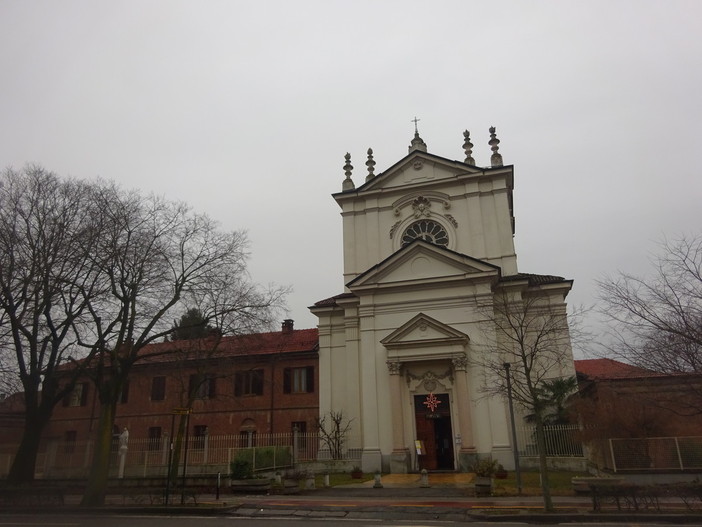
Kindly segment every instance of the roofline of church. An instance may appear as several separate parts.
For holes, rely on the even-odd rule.
[[[382,172],[375,175],[372,179],[353,189],[345,190],[336,193],[332,193],[332,197],[336,200],[350,198],[360,192],[367,191],[369,186],[389,172],[402,164],[407,162],[411,157],[420,156],[431,158],[450,164],[459,165],[475,169],[475,171],[467,171],[463,174],[458,175],[468,175],[482,173],[493,172],[497,173],[507,171],[514,173],[514,165],[505,165],[493,167],[479,167],[475,165],[471,165],[457,160],[453,160],[431,153],[418,150],[414,150],[399,160]],[[510,190],[514,188],[513,176],[509,186]]]

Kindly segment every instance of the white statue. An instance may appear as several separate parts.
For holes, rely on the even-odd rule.
[[[128,443],[129,435],[128,428],[124,427],[123,431],[119,436],[119,446],[120,448],[124,447],[126,448]]]
[[[127,453],[128,449],[128,442],[129,434],[128,430],[125,426],[122,433],[119,436],[119,461],[118,478],[121,479],[124,477],[124,473]]]

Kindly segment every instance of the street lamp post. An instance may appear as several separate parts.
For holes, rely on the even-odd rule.
[[[521,496],[522,490],[521,473],[520,469],[518,448],[514,414],[513,405],[512,390],[510,374],[510,363],[504,363],[503,366],[506,373],[506,377],[508,397],[508,401],[510,418],[512,433],[513,454],[514,458],[516,483],[518,492]]]

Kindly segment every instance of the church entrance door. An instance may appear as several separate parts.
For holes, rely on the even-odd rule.
[[[454,470],[453,438],[448,394],[432,394],[426,395],[418,395],[414,396],[416,431],[416,439],[422,442],[424,449],[424,454],[419,456],[419,469],[434,470]]]

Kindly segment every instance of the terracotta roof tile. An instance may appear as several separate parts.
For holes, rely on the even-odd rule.
[[[289,332],[273,332],[224,337],[219,340],[215,338],[154,343],[146,346],[140,351],[139,363],[169,362],[176,359],[175,355],[182,353],[189,359],[206,358],[223,358],[237,356],[244,356],[309,352],[318,352],[318,329],[309,329],[293,330]]]
[[[605,358],[600,359],[574,360],[576,372],[591,379],[613,379],[634,378],[655,377],[662,376],[662,374],[611,359]]]
[[[547,284],[565,282],[569,281],[562,277],[553,275],[544,275],[528,273],[518,273],[514,275],[502,276],[501,281],[511,281],[528,280],[529,285],[543,285]]]
[[[333,306],[337,304],[337,299],[350,298],[356,296],[352,293],[342,293],[337,295],[315,302],[314,307],[320,307]]]

